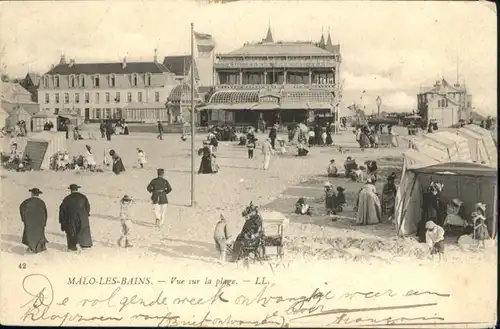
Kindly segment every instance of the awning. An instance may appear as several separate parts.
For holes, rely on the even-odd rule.
[[[331,105],[333,104],[322,102],[309,102],[307,103],[308,109],[315,110],[331,110],[333,106]]]
[[[258,103],[237,103],[233,104],[228,104],[222,109],[229,110],[252,110],[256,105],[257,107]]]
[[[307,102],[286,102],[281,104],[281,109],[284,110],[291,110],[304,109],[308,109]]]
[[[277,110],[281,109],[281,108],[279,104],[267,103],[261,103],[256,105],[251,109],[254,110]]]

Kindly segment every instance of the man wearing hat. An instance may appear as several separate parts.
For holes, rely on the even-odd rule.
[[[427,190],[422,197],[423,201],[422,214],[422,218],[419,223],[417,227],[417,235],[421,243],[425,242],[425,223],[431,220],[438,224],[438,225],[442,225],[444,220],[443,215],[444,213],[440,199],[440,194],[443,189],[444,185],[441,183],[435,182],[431,180],[431,181]]]
[[[168,201],[167,195],[172,191],[172,188],[168,181],[164,177],[164,169],[160,168],[161,169],[157,169],[157,173],[158,177],[154,178],[147,186],[147,191],[151,194],[151,198],[153,206],[153,210],[155,217],[155,224],[159,227],[163,226],[165,212],[167,207]]]
[[[65,197],[62,202],[59,209],[59,222],[61,226],[61,231],[65,232],[67,237],[67,243],[69,251],[77,251],[77,244],[82,248],[89,248],[93,246],[92,242],[89,219],[90,213],[90,205],[86,196],[77,190],[81,187],[76,184],[72,184],[67,188],[70,190],[70,194]]]
[[[23,201],[20,206],[20,214],[24,227],[22,239],[22,243],[27,246],[27,251],[35,253],[46,251],[46,243],[48,242],[45,236],[45,228],[47,221],[47,209],[44,201],[39,198],[39,195],[43,192],[36,187],[29,190],[31,193],[31,197]]]
[[[269,135],[270,140],[270,144],[273,150],[275,149],[275,141],[277,137],[277,130],[278,126],[279,125],[275,124],[271,127]]]

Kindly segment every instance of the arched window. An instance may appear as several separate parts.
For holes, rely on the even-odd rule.
[[[111,74],[109,77],[109,83],[110,87],[115,87],[116,80],[115,78],[115,74]]]
[[[75,77],[76,76],[72,75],[70,77],[70,86],[71,88],[75,88]]]
[[[56,77],[55,75],[55,81],[54,79],[55,83],[54,86],[57,88],[61,87],[60,86],[60,78],[58,74]]]
[[[80,87],[85,87],[85,76],[82,74],[81,73],[79,80],[80,80],[80,84],[79,82]]]
[[[147,86],[151,86],[151,73],[146,73],[145,76],[145,85]]]
[[[94,87],[100,87],[100,78],[98,74],[97,73],[94,77]]]
[[[138,78],[137,74],[134,73],[132,76],[132,84],[135,88],[137,86],[138,82]]]

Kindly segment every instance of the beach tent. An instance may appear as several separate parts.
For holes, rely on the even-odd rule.
[[[0,129],[6,126],[7,126],[9,114],[2,108],[0,108]]]
[[[32,161],[32,166],[33,170],[43,170],[50,169],[51,159],[57,152],[63,151],[67,151],[67,141],[65,136],[65,132],[61,132],[43,131],[28,138],[24,151],[24,155],[28,155]]]
[[[445,138],[455,142],[456,149],[458,153],[458,161],[463,162],[472,162],[471,152],[470,151],[467,138],[460,136],[449,131],[443,131],[436,134],[440,137],[438,138]]]
[[[441,203],[448,204],[452,198],[458,198],[464,202],[465,212],[468,216],[465,220],[470,220],[470,215],[474,210],[474,206],[478,201],[486,204],[487,225],[490,236],[495,237],[497,229],[496,201],[497,197],[496,182],[497,172],[495,168],[475,163],[455,162],[450,162],[434,164],[410,161],[405,156],[401,181],[397,191],[395,213],[394,219],[398,236],[410,235],[416,233],[418,222],[422,219],[423,194],[429,185],[431,179],[444,184],[443,190],[441,194]]]
[[[432,140],[427,139],[423,136],[415,136],[410,139],[410,145],[411,149],[418,151],[439,162],[444,162],[451,161],[448,151],[440,144]]]
[[[496,163],[491,163],[484,143],[481,135],[465,127],[457,129],[457,135],[467,138],[469,149],[471,154],[471,158],[473,162],[482,163],[486,164],[490,166],[496,166]]]
[[[25,121],[27,126],[27,129],[29,129],[31,120],[31,116],[29,112],[27,112],[22,106],[18,106],[20,107],[15,108],[10,114],[8,118],[8,125],[10,126],[14,126],[20,121]]]
[[[481,136],[483,144],[487,154],[490,165],[494,165],[496,168],[497,160],[497,147],[492,135],[491,131],[485,129],[473,124],[467,125],[460,129],[471,131]]]
[[[422,136],[424,144],[431,144],[447,153],[451,161],[460,161],[460,158],[458,154],[458,150],[455,141],[451,139],[447,136],[442,134],[442,132],[437,132],[439,133],[426,134]]]

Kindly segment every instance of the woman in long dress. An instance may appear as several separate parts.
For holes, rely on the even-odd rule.
[[[390,216],[394,215],[395,201],[397,190],[395,182],[395,173],[392,173],[387,179],[387,183],[383,186],[382,197],[382,211],[383,215]]]
[[[376,224],[381,222],[381,208],[380,201],[376,193],[376,189],[371,180],[368,180],[366,184],[360,191],[358,195],[357,210],[357,225],[363,225]]]
[[[113,161],[112,167],[112,171],[117,175],[121,174],[120,173],[125,171],[125,167],[124,166],[121,158],[114,150],[110,150],[109,153],[109,154],[112,158],[112,163]]]
[[[217,173],[218,170],[217,165],[215,162],[215,155],[212,153],[209,141],[204,141],[203,143],[203,147],[199,149],[198,154],[202,156],[200,167],[198,173],[201,174],[206,174]]]
[[[254,246],[257,248],[259,242],[263,235],[262,226],[262,218],[259,213],[257,207],[251,203],[245,210],[242,214],[246,221],[240,233],[237,237],[233,246],[233,250],[231,262],[235,262],[244,257],[243,246]]]

